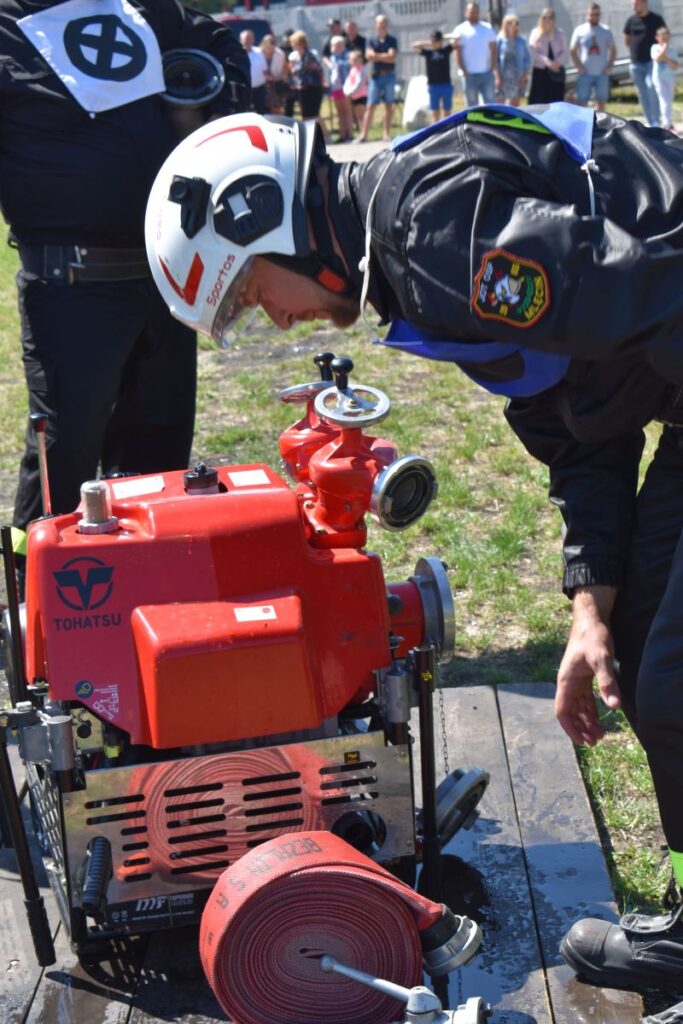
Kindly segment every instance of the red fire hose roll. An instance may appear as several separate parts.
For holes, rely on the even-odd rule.
[[[209,983],[226,1014],[237,1024],[385,1024],[401,1016],[402,1004],[357,982],[322,971],[318,962],[323,954],[333,955],[339,962],[408,987],[422,983],[422,958],[419,932],[441,919],[441,906],[418,895],[378,865],[329,832],[301,832],[274,839],[250,851],[220,876],[204,910],[200,932],[200,955]]]

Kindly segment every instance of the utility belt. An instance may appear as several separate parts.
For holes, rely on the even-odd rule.
[[[111,282],[146,279],[151,275],[145,249],[104,248],[85,245],[27,245],[19,242],[17,246],[23,270],[49,282],[67,285],[82,283]]]

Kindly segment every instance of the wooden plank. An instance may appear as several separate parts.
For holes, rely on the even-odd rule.
[[[468,914],[480,923],[484,937],[483,947],[472,963],[449,977],[449,1004],[451,1009],[473,996],[481,996],[495,1007],[490,1024],[553,1024],[537,938],[525,863],[493,687],[484,686],[443,691],[450,769],[481,767],[491,772],[491,782],[480,805],[480,816],[471,831],[458,833],[446,849],[445,900],[456,913]],[[440,735],[437,706],[436,733]],[[442,760],[437,750],[437,767]]]
[[[498,698],[514,795],[532,892],[532,898],[554,1016],[557,1024],[574,1024],[578,1020],[590,1020],[598,1024],[636,1024],[642,1018],[642,998],[638,995],[579,983],[558,952],[561,939],[574,921],[587,915],[615,920],[616,909],[597,831],[573,747],[555,719],[553,711],[554,688],[544,683],[498,687]]]
[[[108,945],[100,961],[88,965],[79,963],[67,940],[66,929],[62,925],[55,944],[57,959],[56,965],[46,968],[23,1024],[128,1024],[138,985],[140,968],[147,942],[145,936],[118,940]]]
[[[24,907],[24,895],[16,865],[16,858],[12,849],[1,847],[0,852],[0,965],[0,1020],[5,1024],[23,1024],[25,1010],[41,977],[41,968],[37,965]],[[25,805],[22,809],[27,827],[36,875],[46,906],[50,923],[55,934],[59,924],[59,914],[32,836],[28,811]]]

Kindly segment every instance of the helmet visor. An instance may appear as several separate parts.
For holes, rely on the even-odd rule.
[[[249,257],[237,273],[220,301],[211,329],[211,336],[221,347],[226,348],[236,339],[257,311],[254,307],[241,305],[239,299],[240,292],[244,286],[253,262],[253,257]]]

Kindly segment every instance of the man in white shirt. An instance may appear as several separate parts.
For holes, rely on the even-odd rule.
[[[247,53],[250,65],[251,83],[252,109],[259,114],[266,114],[266,85],[267,63],[265,57],[259,48],[254,45],[255,40],[254,33],[250,30],[243,30],[240,35],[240,42]]]
[[[587,105],[593,94],[598,111],[604,111],[609,95],[609,73],[616,55],[616,47],[612,33],[608,26],[600,23],[601,10],[598,3],[591,3],[587,9],[587,21],[574,29],[570,44],[570,54],[578,72],[576,91],[577,102],[583,106]]]
[[[453,36],[456,59],[459,68],[464,75],[466,100],[469,106],[476,106],[481,101],[485,103],[494,102],[496,89],[500,85],[495,32],[489,23],[481,21],[479,3],[472,2],[467,5],[465,12],[465,20],[454,29]]]

